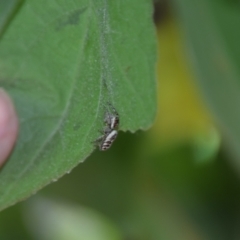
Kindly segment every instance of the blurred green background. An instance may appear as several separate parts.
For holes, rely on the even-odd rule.
[[[113,240],[117,239],[136,240],[219,240],[240,239],[240,189],[239,172],[232,164],[232,158],[236,158],[226,146],[216,119],[209,109],[197,86],[195,77],[187,53],[187,45],[183,40],[183,32],[171,7],[163,1],[156,3],[154,19],[155,18],[159,49],[157,68],[158,88],[158,115],[152,128],[146,132],[138,132],[134,134],[120,132],[119,137],[110,150],[106,152],[95,151],[87,160],[57,182],[48,186],[29,199],[5,210],[0,215],[0,240],[24,239],[69,240]]]

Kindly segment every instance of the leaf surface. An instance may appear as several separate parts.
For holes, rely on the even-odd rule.
[[[103,130],[106,111],[110,111],[108,102],[116,109],[120,117],[120,130],[129,130],[133,132],[139,129],[145,129],[150,126],[155,116],[156,103],[155,74],[156,48],[154,26],[152,20],[152,6],[150,1],[133,1],[127,2],[119,0],[114,1],[106,0],[96,1],[82,0],[76,1],[70,0],[48,1],[31,0],[24,3],[20,10],[7,29],[0,42],[0,84],[7,90],[14,100],[20,119],[20,135],[14,151],[8,161],[0,172],[0,210],[28,196],[50,182],[55,180],[81,162],[96,148],[93,143],[100,135],[99,130]]]
[[[2,35],[8,24],[13,16],[15,12],[21,4],[22,0],[1,0],[0,3],[0,36]]]

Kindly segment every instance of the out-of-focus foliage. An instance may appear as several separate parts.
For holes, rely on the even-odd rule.
[[[196,89],[192,73],[189,69],[186,55],[183,50],[183,45],[180,38],[180,32],[175,22],[171,19],[167,18],[158,26],[159,54],[158,53],[159,59],[157,67],[159,84],[158,85],[158,98],[159,108],[156,123],[151,129],[153,144],[157,148],[180,143],[184,141],[192,143],[195,148],[196,158],[197,161],[203,161],[210,158],[218,151],[220,140],[219,134],[214,125],[209,113],[204,105],[199,93]]]
[[[107,234],[114,233],[117,238],[122,234],[122,239],[141,240],[219,240],[240,239],[239,224],[240,214],[239,210],[240,194],[240,184],[239,177],[228,161],[230,157],[220,146],[220,134],[213,120],[214,116],[208,111],[194,82],[194,76],[187,59],[181,39],[179,27],[175,18],[168,17],[159,23],[157,29],[159,44],[158,76],[159,84],[159,109],[156,121],[152,129],[145,133],[137,133],[133,135],[126,133],[120,133],[118,138],[110,150],[104,153],[97,151],[85,162],[57,182],[47,187],[31,199],[5,211],[0,214],[0,240],[19,239],[42,239],[42,236],[51,236],[51,240],[59,240],[61,236],[69,237],[81,228],[92,226],[94,232],[110,229]],[[86,215],[87,226],[78,214],[81,208]],[[74,218],[80,225],[71,224]],[[51,210],[55,209],[55,213],[47,210],[50,205]],[[40,211],[36,211],[38,206],[42,206]],[[47,229],[47,233],[42,232]],[[61,229],[56,230],[62,225]]]
[[[36,239],[53,240],[87,240],[121,240],[120,234],[113,225],[113,224],[100,214],[97,214],[96,211],[82,207],[49,201],[45,199],[38,199],[30,202],[28,210],[26,213],[28,219],[27,224],[29,228],[33,229],[32,233]],[[31,220],[34,219],[34,222]]]
[[[225,142],[234,157],[231,158],[240,171],[240,123],[240,113],[239,109],[240,95],[240,49],[239,45],[240,39],[240,5],[239,1],[231,0],[232,1],[222,0],[172,0],[175,7],[183,28],[187,42],[187,48],[191,65],[194,69],[199,83],[210,106],[222,128],[222,131],[226,140]]]

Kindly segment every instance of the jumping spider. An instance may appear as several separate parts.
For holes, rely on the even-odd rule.
[[[112,111],[110,112],[107,111],[106,114],[105,119],[104,121],[106,125],[102,136],[98,139],[97,140],[99,146],[99,150],[104,151],[109,149],[116,138],[118,133],[117,128],[118,130],[119,122],[119,115],[116,110],[113,106],[109,104],[111,108]]]

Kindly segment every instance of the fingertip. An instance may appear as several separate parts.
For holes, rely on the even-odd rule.
[[[3,164],[7,159],[13,148],[17,138],[18,130],[18,119],[13,102],[6,92],[1,88],[0,89],[0,166],[4,165]]]

